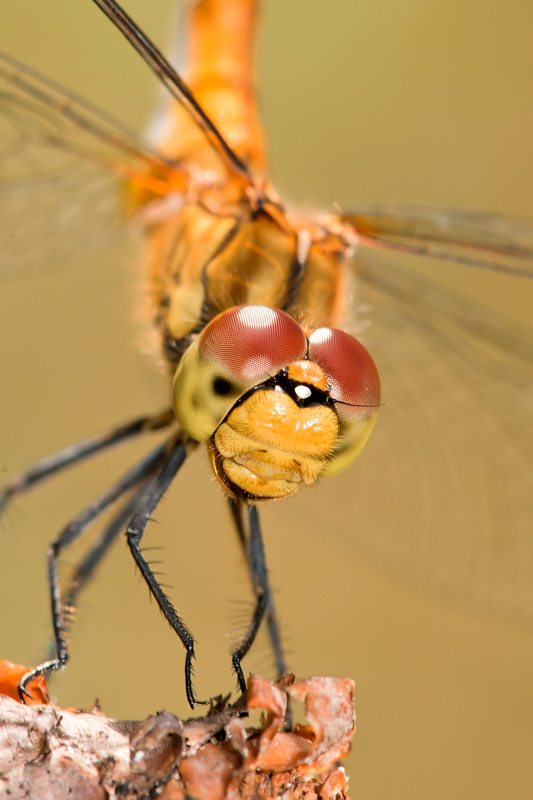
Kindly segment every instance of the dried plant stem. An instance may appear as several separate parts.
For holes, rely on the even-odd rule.
[[[341,679],[317,678],[295,682],[287,676],[276,684],[254,675],[248,683],[248,708],[265,711],[262,729],[246,728],[246,707],[243,701],[227,708],[222,700],[203,718],[184,721],[165,711],[142,722],[120,721],[109,718],[98,710],[83,712],[61,709],[51,704],[24,705],[7,696],[0,696],[0,799],[37,798],[41,800],[92,800],[156,798],[182,800],[191,796],[205,800],[236,800],[240,798],[282,798],[289,800],[346,800],[347,778],[337,760],[347,753],[354,730],[353,682]],[[288,696],[304,700],[310,726],[297,726],[292,732],[282,730]]]

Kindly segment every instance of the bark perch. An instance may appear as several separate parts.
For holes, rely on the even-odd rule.
[[[246,706],[243,701],[228,707],[223,699],[215,702],[206,717],[183,721],[168,712],[162,712],[141,722],[112,720],[96,709],[88,712],[59,708],[47,702],[26,706],[4,693],[0,698],[0,798],[48,800],[134,800],[160,798],[164,800],[185,800],[190,797],[211,800],[270,799],[301,800],[347,800],[347,777],[337,761],[348,752],[355,725],[353,702],[353,682],[347,679],[317,678],[295,681],[292,676],[284,676],[277,684],[253,675],[248,682],[247,708],[263,710],[261,728],[247,728]],[[289,731],[282,730],[288,697],[304,701],[309,724]],[[12,672],[11,686],[1,683],[2,665],[0,661],[0,692],[14,693],[16,671]]]

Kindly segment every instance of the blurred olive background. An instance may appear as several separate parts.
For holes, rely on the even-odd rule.
[[[261,106],[270,144],[273,182],[284,196],[310,207],[378,202],[416,203],[497,211],[533,218],[533,7],[530,2],[488,3],[477,0],[336,0],[269,0],[262,25],[260,60]],[[320,531],[304,492],[290,507],[295,524],[286,523],[281,503],[265,514],[265,541],[291,666],[298,675],[346,675],[356,679],[357,732],[348,764],[353,798],[530,798],[533,787],[533,636],[527,630],[414,587],[400,574],[383,573],[363,552],[342,552],[335,542],[335,523]],[[1,408],[0,469],[5,480],[42,455],[130,418],[165,406],[166,388],[147,359],[138,354],[135,309],[141,287],[137,250],[127,243],[74,268],[0,285]],[[51,687],[60,704],[90,707],[97,696],[107,714],[135,719],[164,707],[185,716],[182,648],[147,595],[121,539],[84,596],[72,638],[72,661]],[[149,545],[159,545],[175,601],[198,640],[196,687],[201,698],[234,688],[228,655],[231,638],[250,610],[247,581],[222,498],[203,455],[188,464],[163,503],[147,536]],[[141,129],[147,125],[157,89],[153,77],[88,0],[5,0],[0,13],[0,47]],[[0,655],[27,665],[38,661],[51,630],[45,574],[45,547],[61,526],[144,450],[133,443],[55,479],[45,487],[18,499],[7,515],[0,537]],[[445,281],[505,315],[528,322],[533,292],[521,282],[440,266]],[[129,0],[126,7],[162,47],[168,45],[176,3]],[[265,639],[245,661],[244,669],[272,673]]]

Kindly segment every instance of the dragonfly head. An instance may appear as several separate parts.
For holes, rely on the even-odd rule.
[[[380,393],[379,377],[374,363],[366,350],[357,340],[340,330],[323,328],[307,333],[284,311],[266,306],[248,305],[230,308],[213,319],[185,352],[178,366],[173,385],[173,407],[180,425],[195,441],[207,441],[215,474],[229,493],[253,501],[273,499],[292,495],[301,485],[314,483],[320,476],[341,471],[355,459],[368,439],[375,422]]]

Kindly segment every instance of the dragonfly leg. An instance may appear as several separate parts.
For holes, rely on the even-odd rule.
[[[266,621],[269,637],[274,655],[277,676],[278,678],[287,672],[287,668],[281,634],[272,590],[269,583],[267,572],[265,579],[267,589],[268,601],[266,612]],[[250,564],[250,556],[247,539],[242,517],[242,504],[233,498],[228,497],[229,507],[237,534],[250,574],[252,581],[252,585],[254,583]]]
[[[111,505],[131,489],[141,483],[156,470],[165,454],[167,444],[163,444],[148,454],[108,489],[99,495],[66,526],[58,537],[51,545],[48,551],[48,577],[50,591],[55,648],[55,657],[46,661],[24,675],[18,685],[19,694],[22,701],[27,697],[32,697],[25,688],[34,678],[47,672],[59,669],[67,663],[69,656],[67,635],[68,631],[68,609],[62,597],[59,582],[58,560],[62,551],[81,536],[96,519]]]
[[[251,505],[247,507],[249,520],[249,556],[248,561],[251,579],[256,599],[256,604],[253,616],[245,636],[238,648],[232,653],[232,661],[241,692],[246,695],[246,684],[241,664],[242,660],[253,644],[264,616],[269,606],[269,589],[264,549],[262,539],[258,512],[256,506]]]
[[[106,433],[88,438],[44,458],[37,462],[25,472],[15,478],[5,486],[0,495],[0,514],[2,513],[13,496],[29,489],[60,471],[110,447],[148,431],[155,431],[165,427],[175,421],[175,417],[171,409],[152,417],[145,416],[137,418]]]
[[[180,639],[186,650],[185,677],[187,699],[191,708],[205,702],[196,700],[192,682],[192,675],[193,671],[192,662],[195,657],[194,644],[194,639],[179,616],[172,603],[162,589],[140,548],[140,543],[151,515],[185,460],[187,454],[184,443],[179,439],[174,441],[172,449],[165,460],[164,464],[149,485],[128,527],[127,532],[128,543],[134,559],[142,575],[165,617]]]
[[[111,546],[125,528],[139,504],[148,486],[151,475],[118,511],[87,553],[79,563],[74,572],[63,600],[64,609],[73,609],[77,606],[79,595],[92,577],[95,571],[106,555]],[[49,658],[53,657],[50,653]]]

